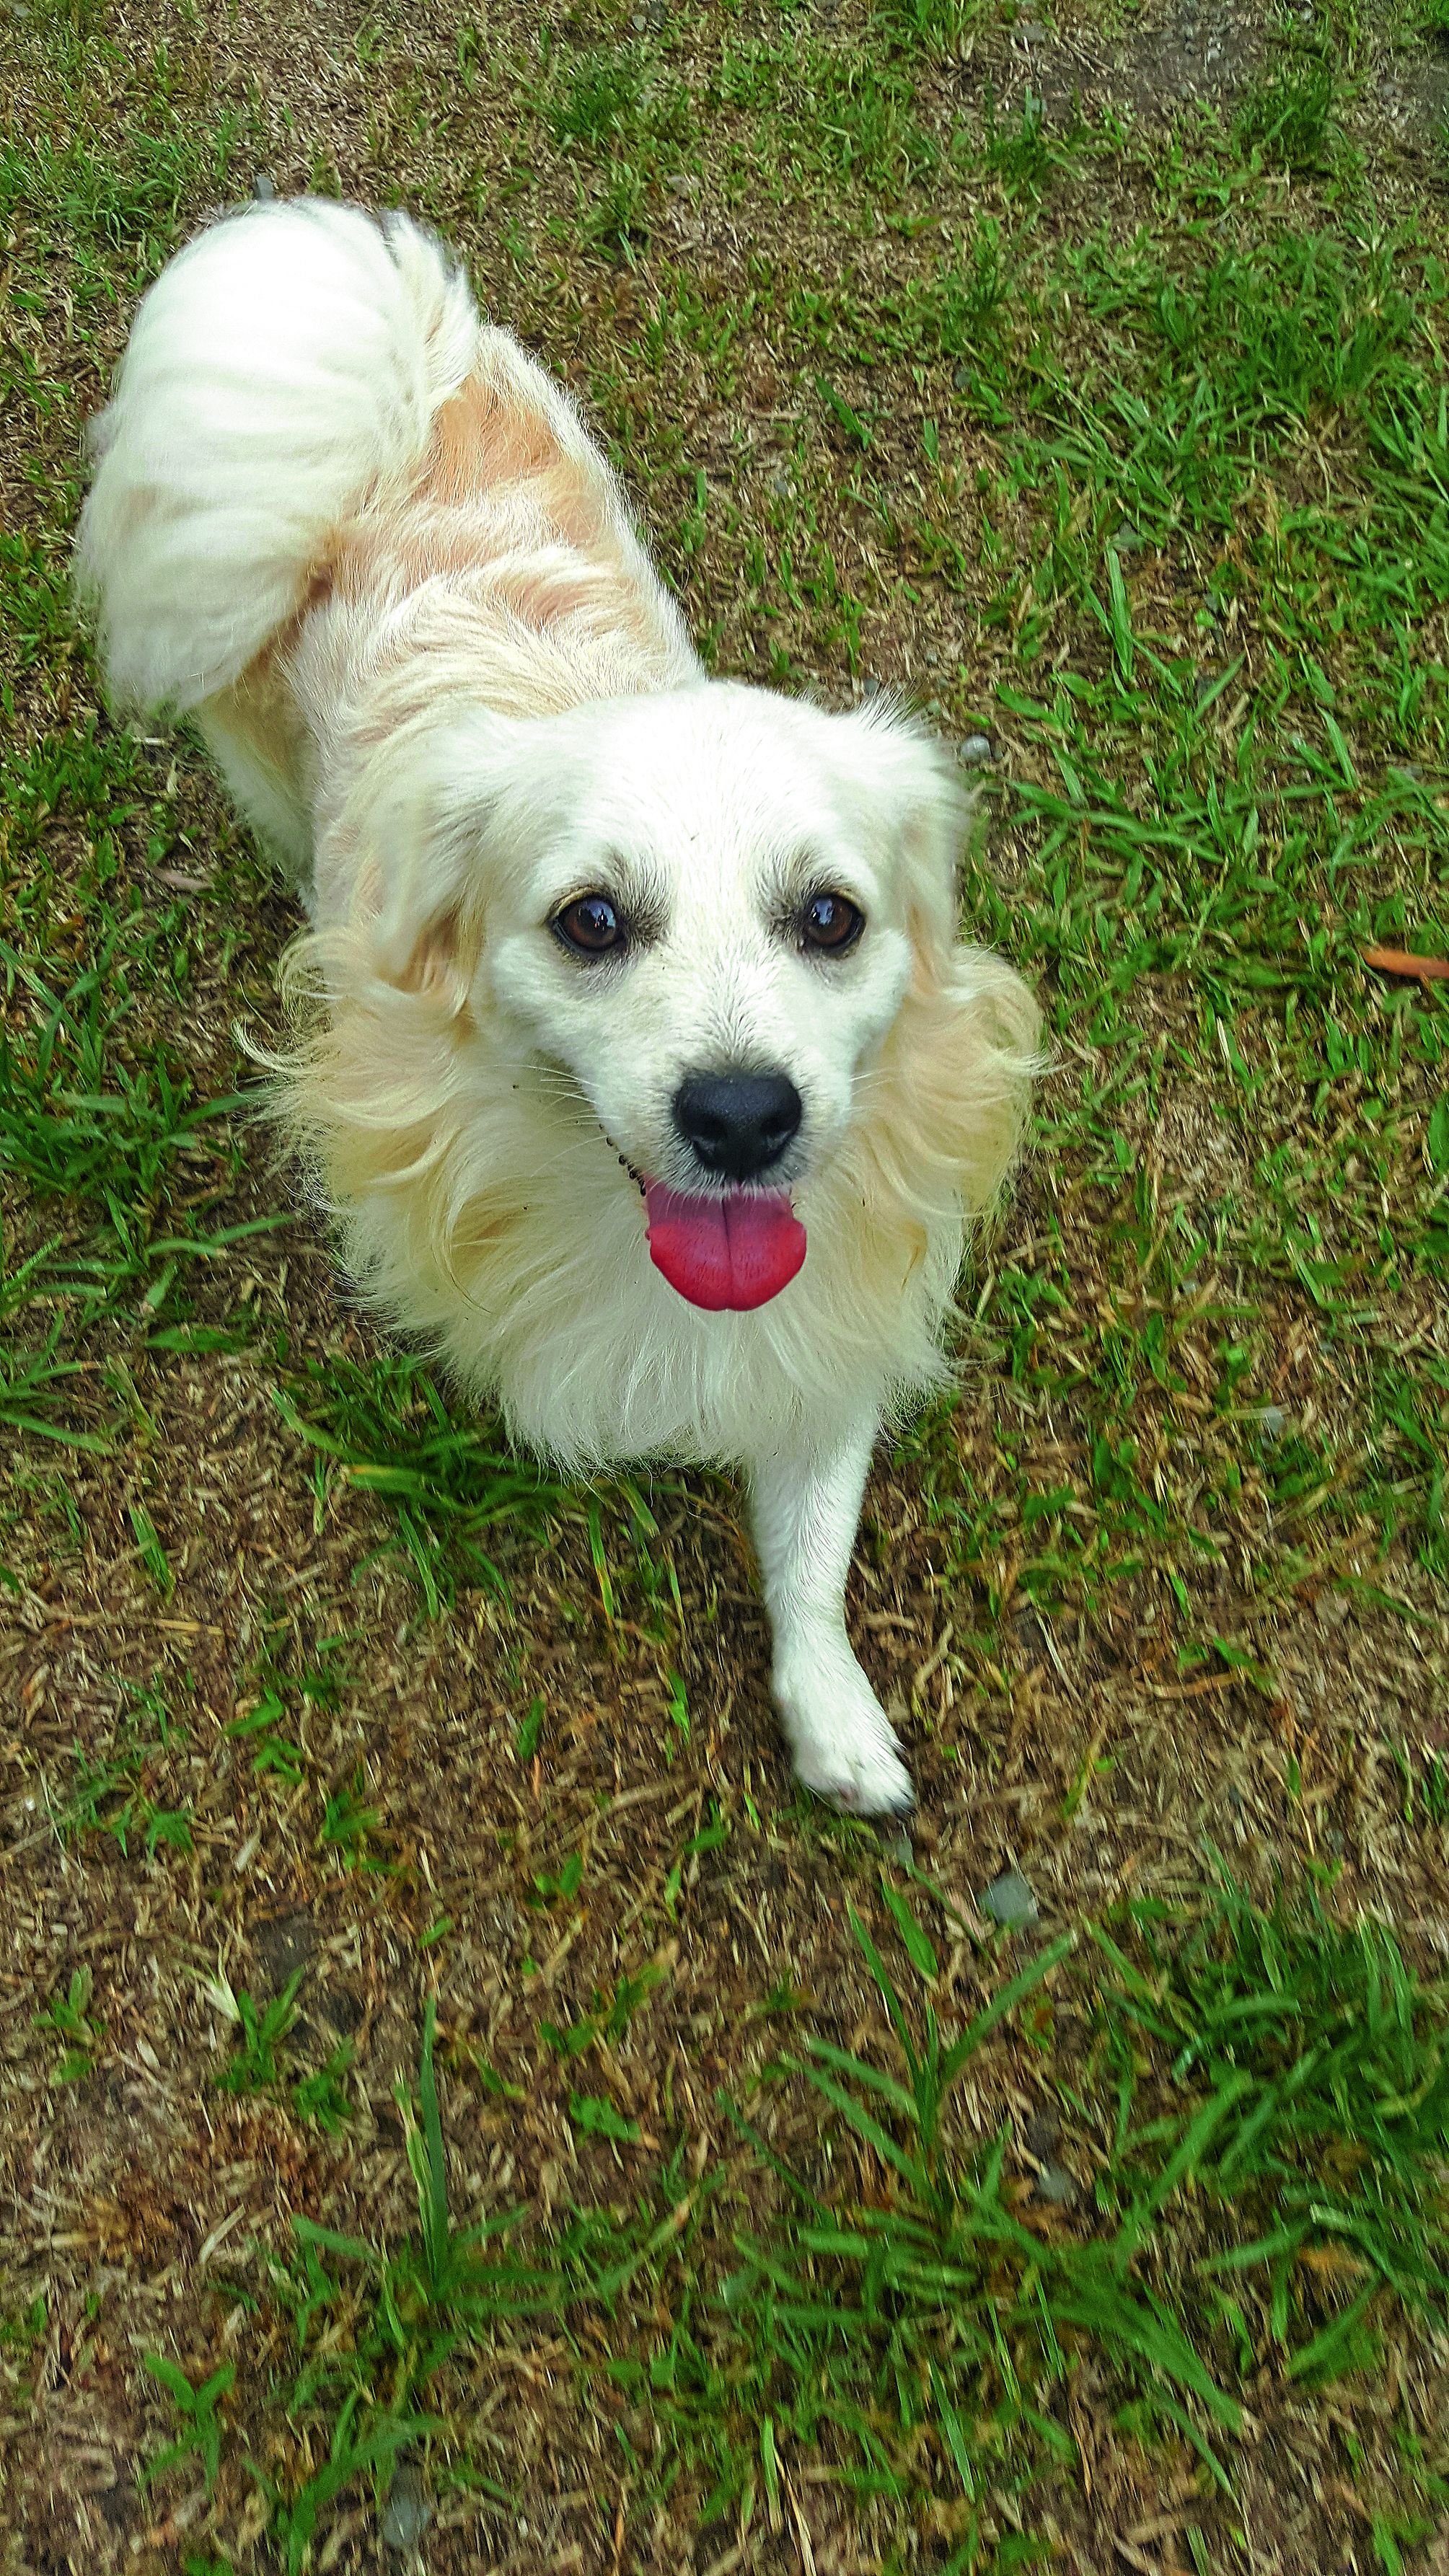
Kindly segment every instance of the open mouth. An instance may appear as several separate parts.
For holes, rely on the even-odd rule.
[[[751,1311],[775,1297],[799,1272],[806,1254],[806,1230],[795,1215],[788,1192],[761,1193],[734,1188],[715,1196],[683,1194],[658,1183],[646,1183],[645,1188],[650,1258],[672,1287],[691,1304],[708,1311]]]

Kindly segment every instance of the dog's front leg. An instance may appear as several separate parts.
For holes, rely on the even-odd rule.
[[[773,1631],[773,1688],[799,1775],[806,1785],[838,1808],[862,1814],[902,1811],[913,1804],[913,1791],[891,1727],[849,1645],[844,1618],[844,1590],[877,1423],[860,1423],[849,1437],[817,1450],[782,1450],[748,1463],[756,1547]]]

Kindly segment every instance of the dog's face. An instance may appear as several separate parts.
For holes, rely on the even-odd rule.
[[[506,728],[484,719],[476,743],[456,733],[443,753],[455,771],[441,787],[448,822],[390,910],[397,953],[412,954],[434,924],[477,902],[482,925],[474,994],[516,1036],[519,1052],[557,1075],[564,1115],[593,1117],[602,1140],[647,1191],[653,1257],[680,1292],[697,1304],[756,1304],[785,1284],[805,1251],[791,1198],[839,1147],[904,996],[921,942],[949,936],[964,801],[939,750],[891,720],[836,716],[745,687],[713,685]]]

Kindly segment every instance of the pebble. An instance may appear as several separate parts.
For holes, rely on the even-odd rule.
[[[1034,2180],[1033,2197],[1055,2206],[1070,2206],[1077,2197],[1076,2179],[1062,2166],[1050,2160],[1040,2165]]]
[[[965,738],[959,748],[958,758],[964,766],[977,766],[991,762],[993,755],[993,747],[990,739],[986,734],[974,733]]]
[[[983,1911],[994,1921],[1008,1930],[1024,1930],[1035,1924],[1039,1916],[1037,1900],[1025,1878],[1018,1871],[1012,1870],[1002,1874],[985,1889],[980,1900]]]
[[[262,171],[255,175],[252,188],[253,198],[259,202],[271,202],[276,199],[277,193],[275,182],[269,173]]]
[[[431,2518],[432,2506],[425,2492],[421,2471],[405,2462],[395,2474],[383,2508],[380,2535],[386,2548],[406,2553],[416,2548]]]
[[[881,1848],[884,1856],[896,1866],[904,1869],[912,1865],[914,1856],[910,1834],[903,1823],[896,1821],[881,1830]]]
[[[1274,1404],[1270,1404],[1262,1408],[1259,1418],[1261,1435],[1265,1440],[1276,1441],[1282,1437],[1287,1425],[1287,1415],[1283,1407]]]

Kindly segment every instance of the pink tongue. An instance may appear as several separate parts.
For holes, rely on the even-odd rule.
[[[673,1288],[691,1303],[705,1310],[751,1310],[770,1300],[794,1278],[805,1260],[806,1231],[794,1214],[788,1194],[749,1195],[735,1190],[726,1197],[693,1197],[651,1182],[646,1191],[649,1248],[653,1262]]]

